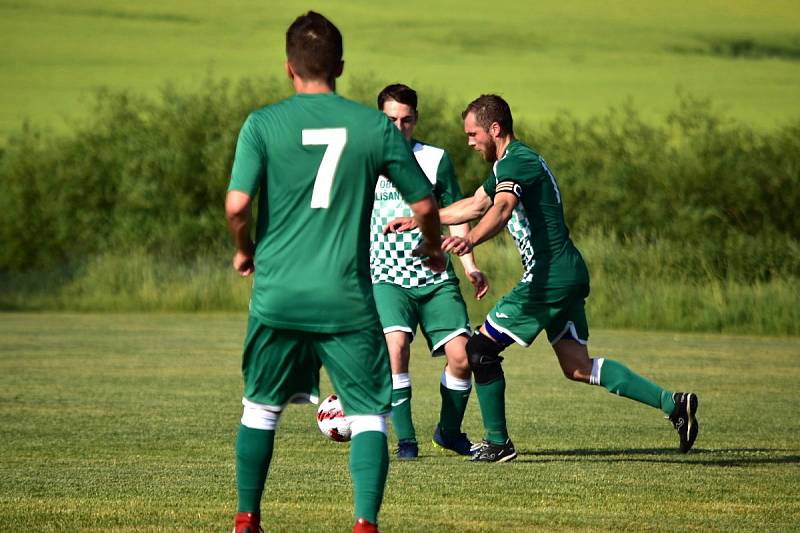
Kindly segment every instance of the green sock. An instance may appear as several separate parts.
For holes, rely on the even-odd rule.
[[[464,390],[457,390],[449,389],[440,383],[441,407],[439,425],[441,432],[448,434],[455,434],[460,433],[461,427],[471,391],[471,388]]]
[[[399,441],[416,441],[415,431],[412,420],[411,403],[412,391],[411,386],[392,390],[392,421],[395,433]]]
[[[660,409],[668,415],[672,413],[675,405],[672,397],[672,393],[663,389],[656,384],[635,373],[625,366],[613,360],[604,359],[600,374],[600,384],[610,392]]]
[[[480,384],[476,383],[475,387],[479,402],[485,430],[485,438],[490,442],[496,444],[503,444],[509,439],[506,425],[505,406],[505,391],[506,383],[504,377],[503,376],[487,384]]]
[[[350,471],[352,476],[355,508],[355,519],[363,518],[373,523],[377,523],[377,517],[382,501],[388,470],[389,460],[386,435],[379,431],[368,431],[357,434],[351,441],[350,460]]]
[[[260,502],[268,472],[273,450],[275,431],[254,429],[241,425],[239,431],[236,442],[236,476],[238,496],[238,512],[260,513]]]

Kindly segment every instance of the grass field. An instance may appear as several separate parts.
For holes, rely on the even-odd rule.
[[[675,432],[657,411],[563,379],[545,342],[540,339],[531,350],[509,349],[507,361],[509,427],[521,456],[508,465],[472,465],[457,457],[437,454],[424,440],[419,461],[392,464],[381,522],[384,531],[674,530],[739,531],[783,531],[800,529],[800,428],[797,383],[800,378],[800,340],[760,337],[605,331],[593,331],[593,351],[623,361],[667,387],[689,387],[701,395],[701,432],[693,453],[677,454]],[[239,350],[246,320],[242,314],[3,314],[0,318],[0,531],[227,531],[235,505],[233,442],[240,412]],[[326,441],[315,427],[312,406],[290,408],[282,419],[263,512],[268,531],[346,531],[351,522],[351,497],[346,467],[348,446]],[[432,360],[417,348],[412,362],[417,430],[423,436],[431,432],[437,416],[439,360]],[[473,396],[465,426],[473,437],[479,436],[479,416]]]
[[[411,0],[393,5],[362,1],[319,1],[309,5],[243,0],[221,3],[182,0],[126,2],[117,0],[0,0],[0,137],[18,128],[24,118],[61,130],[70,128],[70,120],[88,113],[92,90],[100,85],[152,94],[168,80],[195,88],[210,73],[235,79],[264,74],[282,77],[283,37],[287,25],[306,8],[321,10],[340,26],[345,37],[346,74],[341,87],[344,93],[352,76],[413,83],[424,90],[442,92],[461,104],[484,92],[500,92],[508,99],[517,116],[532,120],[550,119],[561,108],[585,118],[631,98],[648,117],[660,117],[674,106],[676,88],[711,99],[730,114],[766,127],[800,115],[800,101],[796,97],[800,81],[800,8],[793,0],[676,1],[660,4],[622,0],[610,2],[510,1],[498,8],[477,2]]]

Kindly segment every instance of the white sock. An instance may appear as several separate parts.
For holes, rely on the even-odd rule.
[[[471,379],[468,378],[464,379],[455,377],[450,374],[445,370],[443,370],[440,382],[445,388],[452,390],[461,391],[465,391],[471,389]]]
[[[404,373],[392,374],[393,390],[411,387],[410,373]]]

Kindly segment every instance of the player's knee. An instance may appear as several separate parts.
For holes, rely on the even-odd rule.
[[[393,372],[407,371],[410,358],[410,344],[407,338],[391,338],[387,335],[387,345]]]
[[[505,347],[480,333],[475,333],[467,343],[467,354],[469,364],[475,378],[476,383],[481,384],[488,384],[500,378],[504,375],[501,364],[504,358],[499,355]]]
[[[243,398],[242,402],[244,407],[241,422],[243,426],[253,429],[264,430],[275,430],[277,426],[281,413],[281,409],[276,407],[258,404]]]
[[[573,367],[569,368],[562,368],[563,373],[566,378],[572,381],[587,383],[591,382],[590,381],[590,376],[592,371],[580,368]]]
[[[563,375],[568,379],[572,381],[589,383],[592,372],[592,360],[590,359],[584,361],[580,359],[567,359],[563,358],[559,361]]]
[[[563,374],[567,379],[578,382],[590,383],[592,373],[593,363],[591,358],[589,358],[587,349],[585,345],[572,339],[563,338],[553,346],[554,350],[558,359]]]
[[[458,378],[466,379],[470,377],[471,369],[466,353],[464,353],[463,357],[455,358],[448,358],[446,366],[448,373]]]

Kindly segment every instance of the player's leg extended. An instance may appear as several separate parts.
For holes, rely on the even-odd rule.
[[[632,371],[624,365],[611,359],[599,358],[593,359],[589,357],[587,346],[578,341],[571,338],[561,338],[553,347],[564,375],[571,380],[602,386],[610,392],[663,410],[666,414],[670,414],[674,408],[672,393],[663,389],[654,383]]]
[[[585,313],[585,297],[588,293],[588,285],[582,293],[580,287],[576,288],[575,295],[567,298],[566,304],[547,325],[546,331],[565,377],[571,380],[603,386],[610,392],[632,399],[663,410],[668,415],[673,411],[674,405],[671,393],[633,372],[624,365],[609,359],[590,359],[588,351],[589,328]]]
[[[663,388],[618,362],[607,358],[590,358],[587,346],[588,331],[582,309],[572,313],[574,319],[566,322],[559,333],[555,335],[553,347],[564,375],[569,379],[604,387],[610,392],[645,404],[660,409],[669,416],[679,433],[681,451],[688,451],[693,444],[699,427],[694,416],[698,402],[696,395],[692,393],[674,393]],[[548,329],[549,336],[552,331]]]
[[[371,523],[377,523],[377,517],[382,501],[389,463],[386,433],[386,417],[391,411],[391,380],[388,351],[381,331],[377,325],[369,330],[341,334],[320,336],[324,340],[316,344],[321,359],[341,400],[345,414],[351,419],[352,439],[350,447],[350,469],[353,485],[356,520],[363,519]]]

